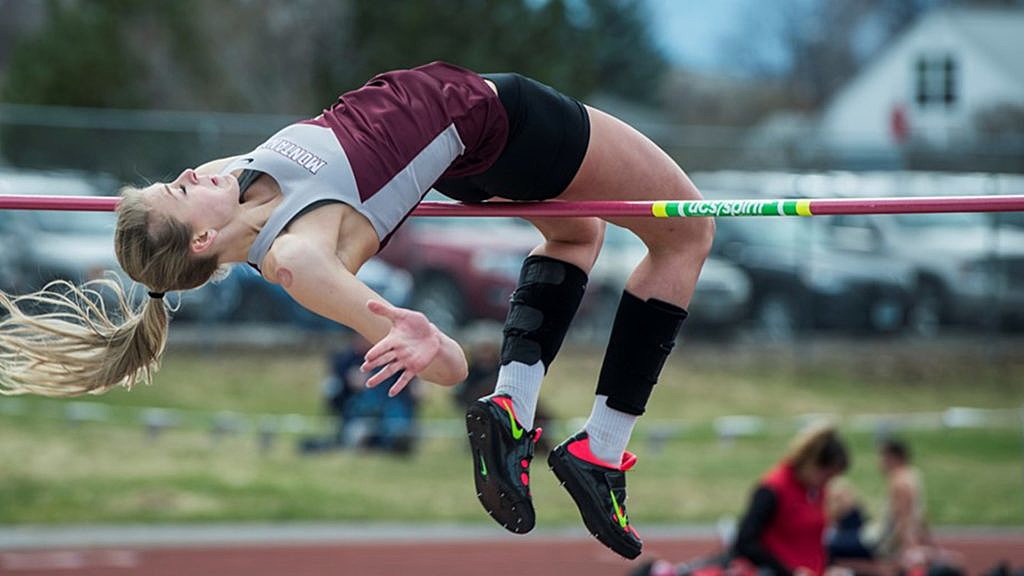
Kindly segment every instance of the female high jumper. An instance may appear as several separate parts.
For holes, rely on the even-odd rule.
[[[371,387],[401,372],[390,393],[397,394],[415,376],[449,387],[465,378],[467,367],[462,348],[419,313],[389,305],[355,277],[357,270],[380,249],[431,188],[462,202],[549,200],[698,200],[700,193],[677,164],[648,139],[625,123],[519,74],[479,74],[439,61],[413,69],[387,72],[341,97],[319,116],[285,127],[249,153],[187,169],[171,182],[123,190],[115,236],[116,254],[127,275],[147,288],[150,296],[142,306],[130,305],[122,287],[115,287],[121,310],[110,314],[79,286],[60,293],[51,289],[16,298],[0,293],[0,303],[9,313],[0,323],[0,392],[65,396],[94,393],[151,379],[164,348],[169,316],[163,293],[200,287],[230,263],[247,262],[309,310],[350,327],[375,344],[366,355],[363,370],[378,370],[367,382]],[[588,530],[613,551],[632,559],[640,554],[643,542],[627,518],[625,474],[637,459],[624,450],[675,341],[713,237],[712,219],[659,219],[634,217],[606,219],[635,233],[649,250],[628,280],[615,317],[590,416],[583,428],[552,450],[548,462],[577,505]],[[477,401],[466,413],[478,498],[490,515],[510,532],[525,533],[534,527],[529,468],[539,430],[532,425],[540,388],[584,294],[588,276],[601,248],[605,222],[592,217],[529,219],[545,237],[524,262],[505,324],[498,382],[494,393]],[[51,311],[40,315],[37,304]]]

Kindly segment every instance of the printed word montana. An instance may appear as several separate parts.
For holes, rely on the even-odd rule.
[[[260,148],[267,149],[278,153],[301,166],[312,174],[316,174],[327,162],[306,149],[284,138],[276,138],[268,141],[261,145]]]

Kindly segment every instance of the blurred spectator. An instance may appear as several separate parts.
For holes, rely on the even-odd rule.
[[[466,410],[478,399],[494,392],[500,366],[500,353],[503,334],[503,324],[494,321],[482,320],[472,324],[464,331],[462,340],[465,344],[469,370],[466,380],[457,386],[453,397],[461,410]],[[542,402],[538,402],[535,414],[535,425],[547,429],[552,417]],[[550,452],[551,445],[547,437],[543,433],[536,443],[536,449],[541,452]]]
[[[931,544],[932,540],[925,519],[925,506],[922,481],[918,470],[910,465],[910,449],[902,440],[890,438],[881,442],[879,446],[879,466],[887,481],[888,501],[888,510],[882,536],[877,545],[877,550],[881,555],[892,556],[908,549]]]
[[[829,488],[827,495],[828,516],[832,525],[827,538],[827,548],[830,561],[841,560],[865,560],[873,557],[871,546],[865,542],[865,535],[868,522],[868,516],[864,506],[852,485],[844,477],[835,480]]]
[[[911,465],[911,453],[907,444],[900,439],[889,438],[881,441],[878,451],[880,468],[887,481],[888,503],[881,536],[875,547],[877,559],[895,561],[904,572],[919,574],[952,573],[963,572],[956,567],[961,563],[954,553],[938,548],[933,540],[927,523],[923,481],[918,470]]]
[[[879,465],[887,484],[887,510],[880,526],[868,525],[861,505],[849,484],[839,484],[831,489],[829,494],[830,510],[836,524],[827,542],[831,558],[855,569],[857,573],[889,574],[948,575],[962,573],[959,560],[953,552],[936,548],[926,521],[923,485],[918,469],[912,467],[909,446],[902,440],[890,438],[881,442],[878,449]],[[860,564],[859,560],[871,560]]]
[[[300,442],[300,451],[310,453],[334,449],[357,448],[407,454],[413,449],[417,403],[416,392],[418,382],[415,380],[393,399],[388,396],[388,391],[401,374],[396,374],[376,387],[367,389],[365,383],[372,373],[365,373],[359,370],[371,343],[355,333],[350,347],[332,353],[329,359],[329,374],[323,384],[324,399],[328,412],[337,417],[337,430],[333,435],[322,438],[307,438]]]
[[[828,567],[824,536],[828,522],[826,488],[832,479],[846,471],[849,465],[849,455],[845,444],[831,424],[818,424],[810,427],[795,437],[786,455],[759,480],[741,521],[731,547],[726,553],[697,559],[676,566],[664,560],[649,561],[630,572],[630,576],[791,576],[850,575],[848,569]]]
[[[831,425],[821,425],[810,428],[796,437],[785,457],[763,476],[755,490],[739,526],[733,549],[735,555],[746,559],[758,567],[759,571],[768,570],[777,575],[811,576],[824,574],[827,562],[824,540],[827,521],[825,491],[829,482],[849,467],[849,456],[845,444]]]

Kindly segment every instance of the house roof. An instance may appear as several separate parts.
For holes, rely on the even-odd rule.
[[[911,36],[917,34],[928,34],[934,24],[946,27],[988,59],[994,67],[1001,71],[1004,77],[1024,87],[1024,52],[1024,9],[991,7],[948,7],[934,9],[924,15],[909,29],[905,31],[862,69],[825,104],[824,111],[825,117],[835,108],[846,104],[853,96],[851,89],[862,83],[871,81],[872,71]]]

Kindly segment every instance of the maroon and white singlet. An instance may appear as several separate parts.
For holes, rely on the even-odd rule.
[[[235,159],[224,168],[225,173],[242,169],[266,173],[276,180],[285,198],[260,231],[249,252],[247,260],[258,268],[277,235],[305,208],[317,202],[335,201],[347,204],[370,220],[382,245],[438,179],[477,175],[491,166],[503,150],[508,136],[508,120],[500,99],[478,74],[444,62],[435,62],[417,68],[380,74],[358,90],[344,94],[318,117],[286,127],[251,152]]]

